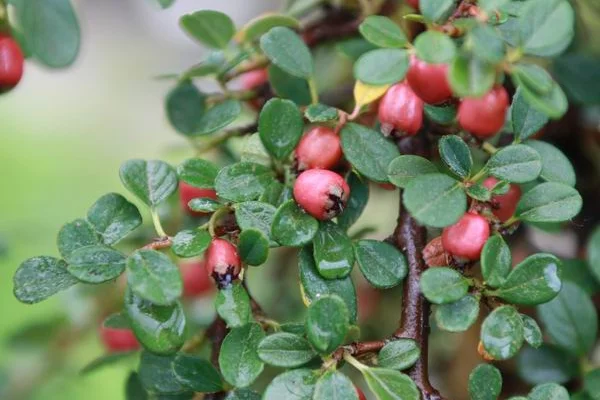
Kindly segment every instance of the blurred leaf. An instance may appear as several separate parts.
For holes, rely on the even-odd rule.
[[[435,304],[445,304],[454,302],[459,300],[467,293],[469,286],[469,282],[457,271],[447,267],[437,267],[428,269],[421,274],[420,283],[421,290],[424,296],[430,301]]]
[[[392,160],[388,167],[388,177],[391,183],[399,187],[403,188],[414,178],[419,175],[438,172],[437,168],[428,159],[415,155],[401,155]]]
[[[237,390],[229,391],[224,400],[261,400],[262,398],[261,394],[258,393],[249,389],[235,389]]]
[[[228,328],[240,327],[251,321],[251,309],[249,296],[241,283],[235,283],[219,291],[215,300],[215,307],[218,314],[227,324]]]
[[[431,30],[418,35],[414,43],[416,55],[419,59],[431,64],[443,64],[451,62],[455,58],[456,52],[456,46],[453,40],[443,33]]]
[[[596,400],[600,399],[600,368],[596,368],[585,375],[584,380],[584,389],[591,398],[592,400]]]
[[[600,292],[600,281],[595,276],[590,263],[590,265],[583,260],[575,259],[562,260],[563,264],[562,273],[562,282],[571,282],[575,284],[585,291],[590,296]],[[589,243],[587,249],[588,256],[589,258],[592,251],[593,251],[591,245]]]
[[[285,27],[275,27],[270,30],[260,38],[260,47],[271,62],[288,73],[296,77],[308,79],[313,75],[314,71],[313,61],[310,51],[306,45],[298,35],[290,29]]]
[[[576,216],[582,208],[582,199],[579,193],[573,188],[564,184],[552,182],[548,182],[536,186],[524,194],[521,198],[517,206],[517,216],[521,219],[527,222],[561,222],[566,221]]]
[[[371,15],[366,18],[359,26],[359,31],[365,39],[379,47],[390,48],[401,48],[405,46],[408,41],[406,36],[400,27],[393,21],[385,16]]]
[[[563,387],[555,383],[545,383],[537,386],[532,389],[528,395],[528,399],[533,400],[545,400],[549,399],[556,400],[569,400],[570,398],[568,391]]]
[[[233,99],[229,99],[215,105],[204,112],[198,123],[195,131],[190,136],[201,136],[211,134],[224,128],[234,122],[241,113],[242,109],[241,104],[238,100]]]
[[[319,103],[310,105],[306,109],[304,115],[306,119],[310,122],[326,122],[336,120],[338,117],[338,109]]]
[[[402,370],[412,367],[417,361],[420,355],[420,350],[416,342],[411,339],[399,338],[401,339],[394,340],[388,343],[382,348],[378,354],[378,365],[383,368]]]
[[[106,354],[99,357],[89,363],[82,368],[80,372],[81,375],[86,375],[108,366],[118,363],[123,360],[128,358],[138,353],[137,351],[128,351],[126,352],[121,352]]]
[[[502,376],[499,370],[491,364],[478,364],[471,372],[469,376],[468,387],[469,395],[472,400],[495,400],[499,398],[502,387]]]
[[[448,79],[453,92],[458,97],[480,97],[490,91],[495,83],[496,73],[494,65],[483,61],[481,59],[465,55],[458,55],[450,65],[448,73]]]
[[[261,140],[267,150],[278,160],[282,160],[288,157],[297,145],[302,135],[304,125],[302,115],[295,104],[292,101],[275,98],[268,101],[262,109],[260,115],[258,125],[258,129]]]
[[[309,342],[302,337],[291,333],[281,332],[266,336],[260,343],[258,347],[258,356],[267,364],[279,367],[289,368],[298,367],[305,364],[316,356],[316,352],[312,348]]]
[[[269,239],[260,231],[256,229],[244,229],[239,237],[238,249],[240,256],[245,263],[249,265],[256,266],[264,264],[267,260],[269,251]]]
[[[364,83],[359,80],[356,80],[354,88],[353,93],[356,105],[356,107],[362,107],[369,104],[373,102],[379,98],[384,95],[391,85],[386,85],[378,86],[368,85]]]
[[[366,53],[377,48],[376,46],[361,37],[354,37],[348,39],[342,40],[336,43],[336,48],[344,55],[349,58],[353,61],[356,61],[361,56]]]
[[[497,287],[502,286],[512,268],[512,257],[510,249],[500,234],[490,237],[484,246],[481,255],[481,266],[482,274],[486,284],[492,287]]]
[[[366,84],[377,86],[395,83],[401,81],[405,76],[409,66],[408,51],[399,49],[376,49],[363,54],[354,65],[354,78]]]
[[[478,58],[483,61],[494,64],[500,63],[504,59],[506,50],[506,44],[502,39],[499,32],[491,26],[486,24],[477,24],[470,32],[467,40],[470,40],[473,47],[473,56]]]
[[[177,190],[178,179],[175,170],[168,164],[162,161],[156,160],[149,161],[138,159],[127,161],[121,165],[120,172],[120,177],[123,184],[127,189],[146,204],[153,207],[165,200]]]
[[[523,324],[520,315],[513,306],[502,306],[495,309],[487,316],[482,325],[481,330],[481,341],[486,352],[496,360],[505,360],[510,358],[517,354],[523,343],[524,339]]]
[[[317,220],[301,210],[294,200],[289,200],[280,206],[274,216],[271,229],[274,239],[283,246],[300,247],[310,243],[318,232],[319,228],[319,224]]]
[[[354,245],[355,257],[364,276],[370,284],[377,288],[383,289],[393,287],[399,284],[407,274],[408,270],[406,259],[400,251],[388,243],[374,240],[359,240]]]
[[[327,295],[321,297],[310,304],[307,314],[306,321],[307,338],[315,348],[321,353],[328,354],[332,352],[343,343],[349,328],[349,317],[348,310],[344,302],[340,297]]]
[[[524,183],[535,180],[540,174],[542,169],[542,162],[540,154],[534,149],[525,145],[517,144],[503,148],[494,154],[489,160],[486,165],[491,175],[499,179],[517,183]]]
[[[126,257],[121,253],[109,247],[98,245],[93,245],[80,248],[74,251],[69,257],[67,271],[81,281],[87,283],[96,284],[106,282],[115,279],[121,275],[125,269]]]
[[[314,257],[317,269],[322,277],[329,279],[336,279],[345,277],[350,273],[353,267],[355,259],[351,241],[347,235],[337,224],[330,222],[322,222],[317,233],[314,238],[313,242],[314,250]]]
[[[182,385],[196,392],[205,393],[211,393],[223,390],[223,385],[219,373],[210,362],[197,356],[184,354],[179,353],[173,361],[173,372],[177,381]]]
[[[142,218],[139,211],[136,206],[131,203],[121,195],[116,193],[110,193],[101,197],[92,205],[87,214],[87,219],[95,229],[97,233],[101,235],[105,244],[110,245],[114,244],[118,242],[142,224]]]
[[[268,69],[269,81],[274,93],[279,97],[291,100],[298,105],[307,105],[311,103],[311,98],[310,91],[307,80],[289,74],[274,64],[271,64]]]
[[[545,57],[556,56],[565,50],[572,41],[574,34],[574,11],[568,1],[564,0],[532,0],[525,3],[520,11],[518,21],[521,46],[526,54]]]
[[[440,156],[452,172],[462,178],[465,178],[470,175],[473,164],[472,156],[468,145],[459,137],[455,135],[446,135],[441,138],[438,144]]]
[[[141,383],[139,376],[136,372],[131,372],[127,380],[126,385],[126,390],[125,396],[126,400],[148,400],[148,395]]]
[[[578,360],[566,352],[555,347],[543,344],[540,348],[536,349],[526,346],[521,352],[517,361],[517,367],[520,377],[530,384],[537,384],[551,381],[559,383],[566,383],[574,377],[578,375]]]
[[[184,258],[193,257],[202,255],[208,247],[211,237],[207,231],[203,230],[184,230],[177,233],[172,240],[172,250],[177,255]],[[193,201],[198,199],[194,199]]]
[[[336,371],[326,371],[319,379],[316,384],[314,394],[312,398],[315,400],[359,400],[357,392],[351,380],[347,376],[340,372]]]
[[[260,342],[265,335],[260,325],[253,322],[240,327],[231,329],[223,341],[219,357],[219,363],[223,376],[227,382],[237,387],[244,387],[248,386],[254,382],[264,369],[264,365],[258,356],[257,349]]]
[[[570,161],[561,150],[550,144],[545,142],[535,140],[531,140],[524,143],[533,148],[540,154],[542,163],[542,170],[539,177],[546,181],[551,182],[557,182],[566,184],[570,186],[575,186],[576,180],[576,173]]]
[[[588,250],[588,261],[590,265],[590,268],[596,279],[600,282],[600,227],[597,227],[589,237],[587,246]]]
[[[265,190],[266,188],[273,180],[272,173],[270,169],[258,164],[247,162],[239,162],[228,166],[221,169],[215,180],[215,188],[219,197],[236,202],[240,202],[257,199]]]
[[[170,6],[174,4],[175,0],[157,0],[157,1],[161,7],[161,8],[165,9],[170,7]]]
[[[198,130],[199,125],[205,110],[205,97],[197,88],[194,84],[188,81],[184,81],[179,84],[168,93],[165,105],[166,113],[170,123],[178,132],[187,135],[191,135]]]
[[[128,285],[135,295],[156,305],[161,305],[166,306],[172,304],[181,296],[183,289],[183,285],[179,269],[171,260],[168,256],[155,250],[145,249],[141,249],[130,255],[127,261],[127,271]]]
[[[451,0],[419,0],[419,8],[422,14],[428,22],[441,22],[445,20],[451,13],[455,8],[455,1]]]
[[[353,173],[348,176],[347,181],[350,188],[350,196],[342,214],[337,217],[338,226],[339,226],[343,229],[348,230],[361,216],[366,206],[369,199],[369,187],[367,181],[362,180],[357,174]]]
[[[570,53],[555,59],[552,68],[553,74],[572,100],[581,105],[591,105],[600,103],[600,71],[597,67],[600,62],[600,59],[596,56],[589,54]]]
[[[108,328],[121,329],[130,329],[131,327],[129,320],[128,321],[127,316],[122,313],[114,313],[105,318],[101,326]]]
[[[521,89],[518,89],[513,99],[510,111],[512,127],[516,139],[524,140],[536,134],[542,127],[546,125],[549,119],[547,115],[532,107],[524,98]]]
[[[298,369],[287,371],[275,377],[266,388],[262,398],[264,400],[307,400],[312,399],[318,377],[317,373],[309,369]]]
[[[77,219],[62,226],[57,237],[57,247],[62,257],[66,259],[75,251],[83,247],[95,245],[101,245],[102,241],[92,225],[86,219]]]
[[[479,309],[480,311],[479,301],[476,297],[470,294],[468,294],[455,302],[439,305],[435,308],[434,317],[437,325],[440,329],[451,332],[464,332],[474,324],[479,316]]]
[[[67,271],[67,264],[62,260],[53,257],[43,256],[31,258],[23,262],[16,271],[13,280],[15,297],[20,301],[24,303],[31,304],[39,302],[63,290],[65,290],[79,282],[78,280]]]
[[[235,27],[233,22],[227,15],[217,11],[209,10],[202,10],[193,13],[185,15],[180,18],[180,24],[183,30],[194,39],[210,47],[221,49],[225,48],[235,33]]]
[[[186,386],[182,385],[176,378],[172,366],[175,356],[162,356],[151,353],[147,351],[143,351],[141,356],[139,370],[139,378],[144,388],[151,393],[166,394],[179,394],[187,391]]]
[[[256,40],[273,28],[278,26],[297,29],[301,26],[298,20],[290,16],[282,14],[269,13],[267,14],[261,15],[251,20],[240,30],[235,38],[242,42],[251,42]]]
[[[548,94],[552,89],[555,83],[549,73],[541,67],[535,64],[529,64],[521,63],[514,66],[512,72],[517,80],[534,92],[540,94]]]
[[[546,94],[540,94],[535,92],[523,83],[519,87],[524,98],[533,108],[553,119],[559,119],[565,114],[568,108],[568,102],[565,94],[562,90],[559,85],[555,83],[553,86],[551,91]]]
[[[433,106],[425,103],[424,107],[424,111],[427,118],[436,123],[443,125],[450,125],[455,121],[457,113],[457,109],[454,105],[444,106]]]

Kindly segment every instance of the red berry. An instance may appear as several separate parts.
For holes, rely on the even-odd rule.
[[[362,391],[361,389],[356,386],[355,385],[355,389],[357,393],[359,400],[367,400],[365,395]]]
[[[182,277],[183,287],[183,298],[190,298],[200,296],[211,292],[214,287],[206,267],[206,264],[204,260],[192,261],[184,262],[180,264],[180,269]]]
[[[264,84],[268,81],[268,73],[267,69],[263,68],[262,69],[258,69],[247,72],[241,75],[240,77],[243,88],[247,90],[251,90],[256,88]]]
[[[419,0],[406,0],[407,4],[408,4],[413,8],[418,11],[419,9]]]
[[[379,105],[378,114],[379,119],[382,125],[382,131],[387,135],[394,129],[411,136],[417,134],[422,125],[424,103],[413,91],[410,86],[405,81],[391,86],[381,100]]]
[[[503,223],[513,216],[515,212],[522,193],[520,188],[518,185],[510,184],[509,189],[505,194],[492,196],[493,214]],[[492,189],[499,181],[493,177],[488,177],[483,183],[484,188]]]
[[[506,115],[509,105],[509,97],[507,91],[501,86],[497,86],[483,96],[478,98],[465,98],[461,103],[458,109],[458,122],[462,128],[479,138],[484,139],[491,137],[498,133],[504,125]]]
[[[214,238],[211,242],[206,252],[205,258],[206,262],[206,268],[209,275],[213,277],[218,287],[221,288],[228,286],[231,282],[237,279],[241,271],[241,260],[235,246],[226,240],[218,238]]]
[[[101,325],[99,328],[99,332],[101,340],[107,351],[112,353],[117,352],[122,352],[135,350],[140,347],[139,343],[134,334],[131,330],[127,329],[108,328]]]
[[[407,75],[407,81],[412,89],[425,103],[432,104],[438,104],[448,100],[452,97],[452,92],[448,82],[447,76],[448,64],[434,64],[428,63],[412,55],[410,66]]]
[[[11,36],[0,36],[0,89],[8,89],[12,88],[18,84],[22,78],[24,66],[24,56],[17,42]]]
[[[311,129],[302,137],[295,151],[298,171],[303,171],[307,169],[330,169],[336,166],[339,162],[342,156],[342,150],[339,136],[332,129],[325,127],[319,126]]]
[[[180,195],[180,202],[182,209],[186,212],[191,215],[199,216],[206,215],[206,213],[198,212],[191,210],[188,204],[192,199],[197,198],[204,198],[217,199],[217,194],[213,189],[199,188],[195,187],[184,182],[180,181],[179,185]]]
[[[320,220],[329,220],[340,214],[343,210],[346,204],[350,194],[350,189],[343,177],[334,172],[327,170],[312,169],[304,172],[299,175],[295,183],[293,191],[294,197],[296,201],[307,213]]]
[[[457,223],[444,229],[442,235],[442,241],[444,249],[456,257],[472,261],[479,259],[482,249],[490,234],[489,222],[483,217],[477,214],[470,212],[466,212]]]

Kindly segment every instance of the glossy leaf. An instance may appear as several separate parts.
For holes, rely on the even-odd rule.
[[[277,159],[282,160],[288,157],[292,152],[298,143],[302,135],[304,125],[302,115],[293,101],[275,98],[268,101],[264,106],[261,111],[258,124],[258,129],[261,140],[267,150]]]
[[[472,400],[495,400],[499,398],[502,387],[502,376],[499,370],[491,364],[480,364],[471,371],[469,376],[468,387],[469,395]]]
[[[498,287],[503,284],[512,268],[512,257],[510,249],[504,240],[501,235],[494,235],[489,238],[484,247],[481,254],[481,270],[486,284],[493,287]]]
[[[311,54],[307,46],[297,34],[288,28],[284,27],[275,27],[261,37],[260,42],[260,47],[271,62],[291,75],[301,78],[310,78],[313,74],[314,67]]]
[[[561,150],[550,144],[545,142],[535,140],[531,140],[524,143],[533,148],[540,154],[542,163],[542,169],[539,177],[546,181],[562,183],[571,186],[575,186],[576,180],[576,176],[575,171],[571,163]]]
[[[142,218],[136,206],[131,203],[118,193],[110,193],[101,197],[92,205],[87,214],[87,219],[97,232],[103,239],[104,244],[111,245],[118,242],[142,224]]]
[[[172,247],[173,252],[180,257],[184,257],[185,258],[198,256],[203,254],[210,244],[211,238],[210,234],[204,230],[184,230],[179,232],[173,237],[172,242],[173,242]]]
[[[226,323],[229,328],[234,328],[243,326],[251,320],[251,309],[249,296],[242,284],[236,283],[225,288],[220,289],[215,300],[215,307],[218,314]]]
[[[400,81],[405,77],[409,64],[408,51],[399,49],[378,49],[367,52],[358,59],[354,65],[354,77],[364,83],[377,86],[395,83]]]
[[[71,253],[67,261],[69,264],[67,268],[69,272],[78,279],[83,282],[94,284],[106,282],[115,279],[121,275],[125,269],[126,258],[123,254],[111,248],[105,246],[95,245],[80,248]]]
[[[419,59],[432,64],[441,64],[448,63],[454,59],[456,52],[456,46],[452,39],[446,35],[438,31],[430,30],[418,35],[414,43],[416,54]]]
[[[438,304],[445,304],[454,302],[459,300],[467,293],[469,286],[469,282],[457,271],[453,269],[445,267],[429,268],[421,274],[420,283],[421,291],[426,298],[433,303]]]
[[[451,332],[464,332],[475,323],[479,315],[480,306],[479,305],[479,301],[475,296],[468,294],[457,301],[451,303],[439,305],[435,308],[434,317],[437,325],[440,329]]]
[[[304,116],[309,122],[326,122],[336,120],[338,117],[338,110],[333,107],[318,103],[319,104],[313,104],[307,107],[305,111]]]
[[[123,163],[120,169],[120,177],[122,182],[127,189],[146,204],[149,206],[155,206],[165,200],[177,190],[178,179],[175,170],[168,164],[162,161],[156,160],[145,161],[145,160],[136,159],[127,161]]]
[[[66,259],[75,251],[83,247],[97,245],[101,245],[102,241],[95,229],[86,219],[77,219],[62,226],[57,236],[57,247],[62,257]]]
[[[127,261],[127,271],[128,285],[135,295],[156,305],[169,305],[176,301],[181,295],[183,290],[183,285],[180,273],[178,267],[172,262],[168,256],[155,250],[145,249],[137,251],[130,256]]]
[[[179,179],[192,186],[200,188],[214,188],[214,182],[219,171],[218,167],[211,162],[198,158],[192,158],[186,160],[177,167],[177,172]]]
[[[391,183],[403,189],[411,180],[417,176],[425,174],[438,172],[437,168],[428,159],[415,155],[402,155],[396,158],[388,165],[388,178]]]
[[[547,115],[532,107],[524,98],[520,89],[518,89],[513,99],[510,111],[512,128],[516,138],[520,140],[524,140],[536,134],[543,126],[547,124],[549,119]]]
[[[337,296],[323,296],[310,304],[307,314],[306,323],[307,338],[317,351],[327,354],[335,350],[338,346],[342,344],[349,329],[349,312],[343,300]]]
[[[491,157],[486,165],[491,175],[499,179],[517,183],[523,183],[535,180],[540,175],[542,168],[542,162],[540,154],[532,148],[525,145],[518,144],[503,148],[497,152]]]
[[[469,147],[461,138],[455,135],[446,135],[441,138],[438,144],[440,156],[452,172],[462,178],[466,178],[471,173],[471,169],[473,165],[473,161]]]
[[[309,369],[295,369],[283,373],[277,376],[270,382],[263,395],[262,400],[279,400],[283,399],[290,400],[312,400],[316,382],[318,378],[318,374],[314,371]]]
[[[205,97],[197,88],[194,84],[189,81],[184,81],[179,84],[169,92],[166,98],[165,108],[168,119],[172,126],[180,133],[187,135],[192,135],[198,129],[199,123],[205,110]]]
[[[257,199],[262,193],[273,179],[270,169],[258,164],[246,162],[239,162],[223,168],[216,177],[215,186],[218,196],[232,201],[239,202]]]
[[[209,10],[203,10],[182,16],[180,20],[180,24],[184,31],[193,38],[210,47],[221,49],[225,48],[233,37],[235,31],[235,27],[233,22],[227,15],[217,11]]]
[[[383,368],[366,368],[361,371],[366,382],[371,390],[379,400],[420,400],[420,394],[414,382],[406,375],[395,370]]]
[[[28,259],[21,264],[15,273],[13,280],[13,291],[16,298],[23,303],[32,304],[37,303],[49,297],[78,283],[78,280],[67,271],[67,265],[64,261],[53,257],[43,256]]]
[[[502,306],[495,309],[487,316],[482,325],[481,330],[481,341],[487,353],[496,360],[505,360],[511,358],[518,352],[522,345],[524,340],[523,324],[520,315],[513,306]]]
[[[319,224],[317,220],[304,212],[299,208],[294,200],[289,200],[281,205],[277,210],[273,218],[271,229],[274,240],[284,246],[299,247],[310,243],[319,230]]]
[[[540,328],[536,321],[532,318],[524,314],[520,314],[523,322],[524,333],[524,337],[527,343],[536,349],[542,345],[543,341],[542,333]]]
[[[211,393],[223,390],[222,380],[218,372],[209,361],[197,356],[179,353],[175,358],[172,365],[173,371],[177,381],[182,385],[196,392],[205,393]]]
[[[271,239],[271,226],[273,223],[274,217],[277,210],[275,207],[270,204],[256,201],[248,201],[236,204],[235,212],[236,220],[239,226],[242,230],[255,229],[261,232],[267,239]],[[277,243],[273,242],[270,244],[274,245]]]
[[[179,394],[187,391],[188,389],[176,379],[172,365],[175,356],[161,356],[145,351],[141,354],[139,370],[139,378],[144,388],[151,393],[155,393],[164,395],[169,394]]]
[[[258,356],[257,349],[260,342],[265,335],[260,325],[256,323],[249,323],[240,327],[234,328],[228,333],[223,342],[219,356],[219,363],[223,376],[227,382],[237,387],[246,387],[253,383],[263,370],[265,366]]]
[[[553,182],[547,182],[536,186],[524,194],[521,198],[517,206],[516,215],[521,219],[527,222],[561,222],[566,221],[576,216],[582,208],[582,199],[579,193],[573,188],[564,184]]]
[[[420,354],[420,350],[417,344],[413,339],[400,339],[394,340],[386,344],[380,351],[378,355],[378,365],[383,368],[402,370],[409,368],[415,364],[419,358]]]
[[[188,202],[188,207],[193,211],[203,213],[211,213],[217,210],[223,206],[219,201],[208,198],[194,198]]]
[[[263,339],[258,346],[258,354],[261,360],[270,365],[280,367],[291,368],[300,366],[305,364],[316,356],[316,352],[312,348],[309,342],[302,337],[291,333],[281,332],[267,336]]]
[[[327,279],[336,279],[345,277],[350,273],[353,267],[355,259],[351,241],[347,235],[338,225],[331,222],[322,222],[316,235],[313,241],[314,257],[319,274]]]
[[[316,383],[313,399],[316,400],[359,400],[357,392],[351,380],[347,376],[340,372],[336,371],[328,371],[323,374]]]
[[[393,287],[399,284],[404,278],[408,272],[408,268],[405,256],[399,250],[387,243],[374,240],[360,240],[354,244],[354,248],[355,256],[361,271],[369,283],[375,287],[383,289]]]
[[[254,229],[247,229],[242,231],[239,237],[238,251],[240,256],[245,263],[249,265],[256,266],[264,264],[267,260],[269,251],[269,240],[261,231]]]
[[[356,174],[353,173],[348,176],[347,181],[350,188],[350,196],[343,213],[337,217],[338,225],[343,229],[348,230],[361,216],[366,206],[369,199],[369,187],[367,182]]]
[[[407,40],[406,36],[400,27],[395,22],[384,16],[371,15],[364,20],[359,26],[359,30],[362,36],[370,42],[379,47],[388,48],[402,48],[407,44]]]

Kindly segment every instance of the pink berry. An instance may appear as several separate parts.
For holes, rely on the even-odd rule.
[[[183,287],[183,298],[191,298],[196,297],[210,293],[213,290],[214,286],[206,267],[206,262],[203,260],[197,260],[193,261],[188,261],[180,264],[180,269],[182,277]]]
[[[99,332],[101,340],[107,351],[112,353],[117,352],[123,352],[136,350],[140,347],[139,343],[134,334],[131,330],[127,329],[108,328],[101,325],[99,328]]]
[[[444,229],[442,235],[442,241],[444,249],[456,257],[471,261],[478,260],[484,245],[490,234],[489,222],[483,217],[477,214],[470,212],[466,212],[457,223]]]
[[[350,189],[343,177],[334,172],[327,170],[312,169],[304,172],[299,175],[295,183],[293,191],[294,197],[296,201],[307,213],[320,220],[329,220],[340,214],[343,210],[348,200],[350,193]]]
[[[24,65],[24,55],[19,45],[12,37],[5,35],[0,35],[0,89],[3,90],[10,89],[16,86],[20,81],[23,75]]]
[[[424,103],[415,93],[411,88],[409,84],[405,82],[401,82],[390,87],[379,103],[378,116],[382,126],[382,130],[385,134],[389,134],[394,129],[403,134],[411,136],[416,135],[422,127]]]
[[[522,193],[520,187],[514,184],[510,184],[509,189],[506,194],[498,195],[493,195],[491,201],[493,208],[492,213],[503,223],[513,216],[515,212]],[[483,186],[491,190],[499,181],[493,177],[489,177],[483,182]]]
[[[367,400],[365,395],[362,391],[361,389],[356,386],[355,385],[355,389],[357,393],[359,400]]]
[[[214,238],[211,242],[205,254],[206,268],[209,275],[213,277],[218,287],[221,288],[228,286],[231,282],[237,279],[241,271],[241,260],[239,255],[235,246],[226,240],[218,238]]]
[[[267,69],[263,68],[262,69],[258,69],[247,72],[241,75],[240,77],[243,88],[247,90],[251,90],[256,88],[264,84],[268,81],[268,74]]]
[[[412,89],[425,103],[432,104],[438,104],[446,101],[452,98],[452,92],[448,82],[447,76],[448,64],[431,64],[419,59],[415,56],[412,56],[410,66],[407,75],[407,81]]]
[[[201,216],[206,215],[206,213],[198,212],[191,210],[188,204],[192,199],[197,198],[204,198],[217,199],[217,195],[214,189],[198,188],[188,184],[180,180],[179,187],[180,193],[180,203],[183,210],[187,213],[191,215],[197,216]]]
[[[413,8],[418,11],[419,9],[419,0],[406,0],[407,4],[408,4]]]
[[[342,157],[342,151],[340,139],[333,129],[321,126],[317,126],[309,130],[301,139],[295,151],[298,171],[303,171],[309,169],[330,169],[335,167],[339,162]]]
[[[504,125],[506,115],[509,105],[509,97],[507,91],[501,86],[497,86],[483,96],[478,98],[465,98],[461,103],[458,109],[457,119],[461,127],[475,136],[481,139],[486,139],[495,135],[501,130]]]

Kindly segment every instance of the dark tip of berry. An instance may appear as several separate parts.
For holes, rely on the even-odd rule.
[[[329,201],[328,202],[326,211],[328,218],[332,218],[342,213],[345,207],[345,202],[341,199],[344,197],[344,193],[342,190],[340,196],[336,193],[330,193],[328,196]]]
[[[234,280],[238,279],[238,275],[234,275],[235,267],[230,265],[227,268],[225,273],[221,274],[216,271],[212,273],[212,277],[214,280],[219,290],[224,289],[230,286]]]

